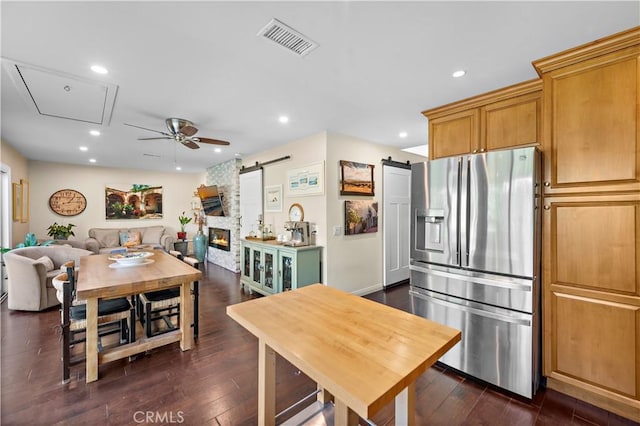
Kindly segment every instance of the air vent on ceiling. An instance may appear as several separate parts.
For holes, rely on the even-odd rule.
[[[317,43],[283,23],[274,18],[258,32],[257,36],[262,36],[270,40],[292,52],[300,56],[305,56],[313,50],[318,47]]]

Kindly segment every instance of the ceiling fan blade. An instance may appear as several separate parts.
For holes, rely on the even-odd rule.
[[[172,135],[168,133],[152,129],[150,129],[143,127],[126,123],[123,123],[123,124],[128,126],[145,130],[154,132],[159,133],[166,136],[172,137]]]
[[[142,138],[138,138],[138,140],[153,140],[168,139],[173,140],[176,138],[172,137],[168,136],[169,137],[152,137]]]
[[[187,125],[183,127],[178,131],[186,136],[190,136],[188,137],[195,135],[196,132],[197,134],[198,129],[191,125]]]
[[[187,147],[193,149],[199,149],[200,147],[193,141],[189,139],[185,139],[184,141],[181,141],[182,144]]]
[[[230,142],[225,141],[221,140],[206,138],[192,138],[193,141],[201,143],[219,145],[230,145]]]

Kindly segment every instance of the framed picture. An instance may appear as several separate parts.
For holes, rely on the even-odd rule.
[[[22,204],[22,184],[13,182],[12,185],[12,189],[13,201],[12,205],[13,209],[12,208],[13,221],[21,221],[22,209],[23,211]]]
[[[324,163],[322,162],[311,164],[305,167],[291,170],[287,172],[287,195],[291,197],[297,196],[314,195],[320,195],[324,193]]]
[[[163,216],[163,211],[162,186],[155,186],[143,184],[109,184],[105,186],[105,220],[140,219],[161,219]]]
[[[340,163],[341,174],[340,195],[359,195],[374,196],[374,165],[373,165],[341,160]]]
[[[345,203],[345,235],[352,235],[366,233],[375,233],[378,229],[378,203],[371,200],[347,200]]]
[[[282,185],[272,185],[270,186],[265,186],[264,196],[265,196],[264,204],[264,208],[265,212],[282,212],[282,192],[283,188]]]
[[[28,181],[21,179],[20,183],[21,185],[21,206],[20,223],[28,223],[30,217],[29,213],[30,197],[30,185]]]

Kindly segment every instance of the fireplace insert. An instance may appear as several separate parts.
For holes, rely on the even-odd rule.
[[[209,228],[209,246],[222,250],[226,251],[230,251],[230,230],[226,229],[218,228],[212,227],[214,228]]]

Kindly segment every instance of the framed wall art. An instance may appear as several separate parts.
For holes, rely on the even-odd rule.
[[[139,219],[161,219],[163,216],[162,186],[155,186],[143,184],[108,184],[105,188],[105,216],[106,220]]]
[[[283,189],[282,185],[272,185],[270,186],[265,186],[264,194],[265,198],[264,203],[264,212],[282,212],[282,193]]]
[[[22,207],[22,188],[21,183],[15,183],[15,181],[12,185],[12,211],[13,221],[21,221]]]
[[[352,235],[366,233],[374,233],[378,231],[378,202],[370,200],[347,200],[345,203],[345,235]]]
[[[340,186],[340,195],[357,195],[374,196],[374,165],[359,163],[351,161],[340,160],[341,177]]]
[[[20,179],[21,187],[21,208],[20,223],[28,223],[30,215],[29,216],[30,208],[30,186],[29,181]]]
[[[311,195],[320,195],[324,193],[324,162],[318,162],[301,168],[289,170],[287,173],[287,195],[291,197]]]

